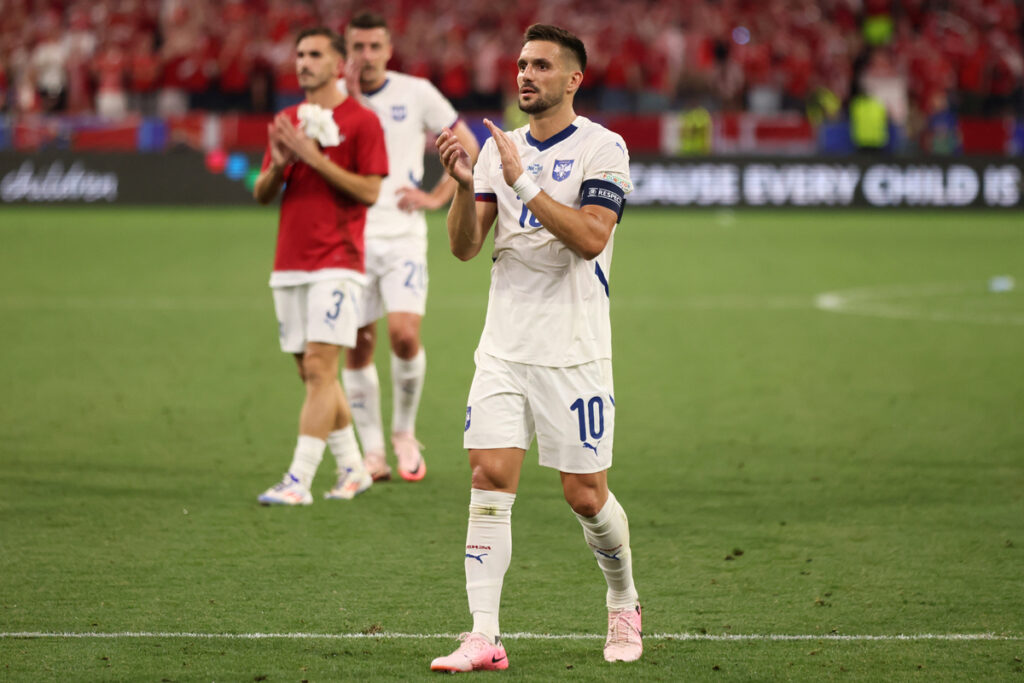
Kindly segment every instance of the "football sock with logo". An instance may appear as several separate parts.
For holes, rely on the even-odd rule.
[[[354,370],[346,368],[342,370],[342,380],[349,402],[353,420],[364,451],[384,451],[385,447],[381,414],[379,380],[376,367],[372,362],[366,367]]]
[[[494,642],[499,634],[499,621],[498,616],[503,578],[509,566],[511,555],[511,511],[516,494],[475,489],[471,491],[466,547],[465,567],[467,592],[470,611],[473,617],[473,632],[482,633]]]
[[[406,360],[400,358],[392,352],[391,357],[391,370],[393,390],[392,432],[404,432],[415,433],[416,418],[424,381],[426,365],[425,350],[421,347],[416,355],[412,359]]]
[[[635,606],[637,599],[632,572],[628,522],[627,516],[613,494],[609,491],[608,500],[595,517],[577,516],[583,528],[585,539],[593,551],[608,584],[607,605],[609,609],[627,609]]]
[[[339,472],[345,469],[362,467],[362,456],[355,435],[354,428],[350,425],[345,428],[333,431],[328,435],[327,442],[329,448],[335,457]]]
[[[291,464],[288,471],[298,479],[300,484],[308,490],[311,486],[316,471],[322,459],[326,444],[324,440],[309,435],[299,435]]]

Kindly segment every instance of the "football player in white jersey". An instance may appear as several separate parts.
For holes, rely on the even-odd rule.
[[[486,323],[475,356],[476,370],[469,394],[464,439],[473,473],[465,558],[468,598],[474,624],[455,653],[433,660],[431,669],[449,672],[508,668],[508,658],[499,638],[498,612],[502,582],[511,558],[510,516],[526,451],[536,435],[540,464],[558,470],[566,501],[574,511],[607,582],[608,632],[603,654],[607,661],[634,661],[642,655],[641,610],[633,580],[627,516],[608,488],[607,472],[612,460],[615,408],[611,368],[609,306],[612,242],[631,185],[627,150],[621,137],[574,112],[573,102],[586,66],[585,46],[577,37],[558,27],[536,24],[526,30],[518,64],[519,107],[529,115],[529,124],[507,133],[485,120],[491,133],[475,164],[454,133],[444,133],[437,142],[442,163],[458,185],[447,219],[451,250],[461,261],[476,257],[494,225],[493,261]]]
[[[426,222],[422,210],[442,208],[452,197],[456,183],[446,174],[429,193],[418,188],[424,173],[423,165],[427,131],[437,135],[447,126],[474,159],[478,151],[477,140],[446,98],[428,81],[386,69],[393,50],[386,21],[378,15],[366,12],[355,15],[346,28],[345,35],[350,71],[347,78],[338,82],[339,90],[360,90],[363,103],[378,114],[384,129],[391,172],[382,185],[378,202],[369,209],[366,224],[366,280],[356,347],[348,352],[341,377],[352,406],[353,420],[365,454],[365,464],[375,480],[390,479],[391,471],[386,459],[378,377],[374,360],[377,320],[386,314],[390,341],[393,406],[391,438],[401,478],[418,482],[427,472],[415,434],[415,422],[425,377],[426,357],[420,342],[420,328],[425,309],[428,278],[426,258]]]

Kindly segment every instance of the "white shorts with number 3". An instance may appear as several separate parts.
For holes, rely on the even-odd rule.
[[[476,369],[467,404],[464,439],[464,448],[471,449],[515,448],[528,449],[537,435],[540,465],[568,473],[592,473],[609,469],[612,461],[615,409],[611,361],[604,359],[569,367],[550,367],[509,362],[478,351],[475,355]]]
[[[302,285],[272,288],[275,309],[279,325],[279,340],[282,351],[289,353],[304,353],[307,342],[318,342],[351,348],[355,346],[359,315],[358,308],[363,286],[347,278],[314,282]]]

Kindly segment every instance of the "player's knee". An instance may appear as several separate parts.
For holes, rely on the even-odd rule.
[[[492,472],[482,465],[477,465],[472,468],[471,484],[473,489],[488,490],[500,490],[509,488],[507,483],[499,472]]]
[[[390,335],[392,349],[395,355],[405,360],[409,360],[415,357],[419,350],[419,340],[418,329],[407,327],[391,330]]]
[[[597,515],[603,506],[599,498],[599,492],[594,488],[582,488],[566,489],[564,493],[566,501],[575,513],[584,517],[593,517]]]
[[[370,365],[373,359],[373,347],[363,347],[357,346],[356,348],[348,349],[346,357],[346,368],[353,370],[358,370]]]
[[[376,342],[376,323],[372,323],[357,330],[356,343],[355,347],[348,349],[346,353],[346,368],[354,370],[364,368],[370,364],[373,360],[374,350]]]
[[[303,359],[300,374],[304,383],[310,384],[311,383],[318,384],[334,380],[336,372],[336,368],[334,362],[329,358],[321,354],[315,354],[307,353]]]

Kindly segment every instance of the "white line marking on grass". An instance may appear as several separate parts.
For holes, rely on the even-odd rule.
[[[0,632],[0,639],[129,639],[137,638],[253,640],[274,639],[297,640],[347,640],[351,639],[398,640],[455,639],[457,635],[453,633],[438,633],[434,634],[387,632],[367,633],[209,633],[187,632]],[[1024,641],[1023,635],[985,633],[911,634],[819,634],[712,634],[690,633],[656,633],[644,635],[645,640],[714,641],[725,642],[756,641]],[[518,632],[502,634],[504,640],[602,640],[604,634],[554,634]]]
[[[956,283],[930,283],[911,285],[898,285],[858,288],[820,293],[815,299],[815,306],[820,310],[838,313],[907,320],[918,320],[936,322],[963,322],[996,325],[1024,325],[1024,311],[933,309],[922,306],[922,300],[947,298],[972,294],[1000,297],[1007,294],[988,292],[985,283],[980,281]]]

